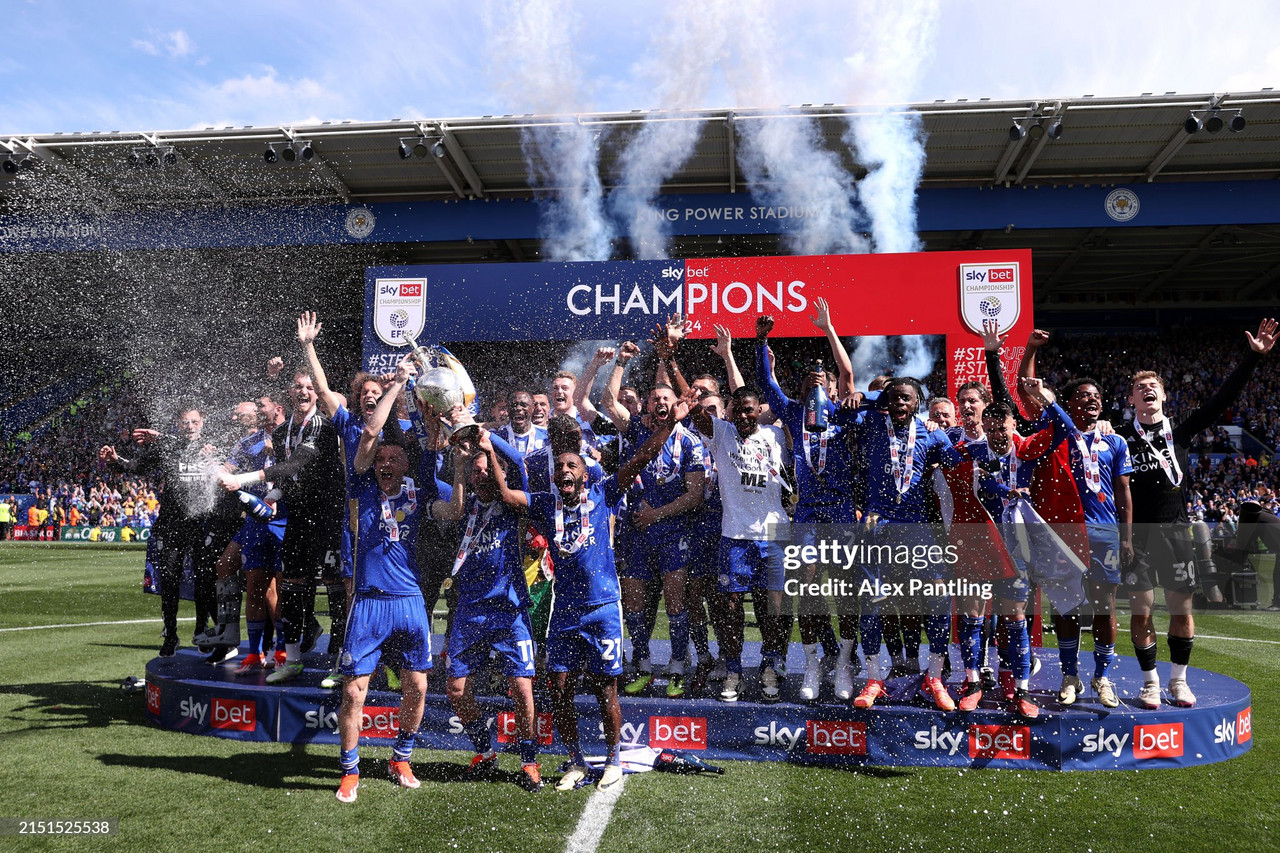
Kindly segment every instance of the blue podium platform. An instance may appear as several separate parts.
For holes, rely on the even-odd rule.
[[[1121,658],[1112,673],[1122,705],[1108,711],[1090,694],[1068,707],[1057,704],[1056,695],[1061,678],[1056,649],[1034,649],[1043,665],[1030,683],[1033,697],[1042,710],[1037,720],[1023,721],[989,698],[974,713],[942,713],[919,697],[920,676],[890,679],[887,696],[869,710],[855,710],[849,702],[836,702],[827,683],[818,702],[799,703],[799,683],[804,664],[802,650],[793,643],[781,701],[762,704],[755,674],[760,644],[749,644],[744,654],[745,696],[737,703],[721,703],[712,696],[667,700],[660,679],[655,696],[622,697],[622,745],[693,750],[705,758],[795,762],[807,764],[862,766],[984,767],[1053,770],[1143,769],[1216,763],[1241,755],[1252,748],[1251,693],[1243,682],[1191,667],[1187,681],[1199,700],[1194,708],[1141,709],[1134,700],[1142,682],[1136,660]],[[286,685],[266,685],[264,673],[238,680],[233,674],[235,663],[207,666],[195,649],[184,649],[172,658],[154,658],[148,665],[144,699],[149,718],[165,729],[244,740],[335,744],[340,692],[321,689],[323,656],[312,652],[303,675]],[[471,745],[443,692],[443,674],[432,672],[418,744],[427,748],[470,751]],[[400,696],[373,683],[364,710],[362,744],[389,745],[398,732],[396,717]],[[498,743],[514,747],[515,726],[511,702],[502,694],[477,697]],[[582,742],[587,752],[604,751],[599,711],[592,695],[577,696]],[[562,752],[545,700],[538,706],[538,737],[542,751]],[[1081,672],[1087,685],[1094,661],[1088,652],[1081,655]],[[665,643],[653,642],[654,660],[667,660]],[[957,648],[952,649],[952,665],[960,672]],[[1167,664],[1161,664],[1161,680],[1167,682]]]

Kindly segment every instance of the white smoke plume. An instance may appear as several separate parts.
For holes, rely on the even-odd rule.
[[[864,335],[856,338],[850,354],[856,390],[866,392],[871,381],[877,376],[892,373],[892,369],[889,362],[889,353],[886,336]],[[848,349],[849,340],[844,342]]]
[[[857,161],[869,171],[858,185],[860,203],[868,216],[873,248],[875,252],[913,252],[922,249],[916,230],[916,193],[925,165],[925,138],[919,114],[894,107],[909,101],[936,35],[939,12],[937,0],[862,0],[855,6],[854,27],[858,49],[845,60],[851,82],[849,103],[866,106],[851,116],[844,140],[854,150]]]
[[[742,136],[737,157],[752,194],[765,205],[786,207],[799,228],[785,237],[788,250],[801,254],[862,253],[868,248],[854,203],[854,181],[837,153],[824,146],[813,120],[794,116],[775,118],[744,118],[735,123]],[[729,83],[739,104],[775,107],[781,100],[776,58],[780,52],[772,23],[781,12],[771,0],[749,0],[739,4],[734,19],[740,28],[736,40],[740,52]]]
[[[583,109],[589,94],[582,90],[583,75],[576,62],[579,23],[570,3],[565,0],[527,0],[523,2],[494,2],[486,9],[485,20],[494,47],[493,56],[503,64],[496,74],[514,108],[542,115],[568,116]],[[553,126],[529,127],[524,134],[524,152],[531,180],[549,195],[544,201],[542,227],[548,261],[607,260],[612,254],[613,227],[603,211],[603,193],[598,164],[599,135],[572,117]]]
[[[873,379],[881,375],[904,376],[915,378],[925,383],[937,363],[938,351],[934,338],[926,335],[882,336],[864,335],[853,340],[845,339],[846,349],[852,343],[850,358],[854,373],[856,389],[865,392]]]
[[[671,227],[654,202],[663,183],[681,169],[692,154],[703,129],[700,122],[686,117],[674,121],[661,114],[643,124],[622,152],[620,186],[610,194],[610,206],[626,230],[637,258],[656,259],[667,258]],[[657,105],[663,110],[688,110],[703,106],[716,69],[727,61],[729,40],[725,23],[733,18],[734,5],[728,0],[712,0],[699,4],[672,4],[655,33],[653,58],[646,65],[647,76],[655,80]]]

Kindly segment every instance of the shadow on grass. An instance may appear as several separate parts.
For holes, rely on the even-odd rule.
[[[334,790],[342,774],[334,756],[309,752],[303,744],[294,744],[288,752],[248,752],[231,756],[153,755],[102,754],[97,757],[103,765],[151,770],[163,770],[196,775],[263,788],[298,790]],[[467,764],[435,761],[431,762],[413,762],[413,771],[420,781],[444,784],[469,782],[518,783],[521,774],[499,770],[478,779],[466,777]],[[361,763],[362,778],[386,779],[388,775],[387,759],[363,756]]]
[[[336,789],[340,776],[340,768],[334,757],[308,752],[302,744],[286,752],[265,752],[258,749],[230,756],[191,755],[186,753],[174,755],[131,755],[107,753],[98,756],[98,761],[107,766],[169,771],[195,775],[262,788],[326,791]]]
[[[27,723],[27,728],[9,732],[63,728],[99,728],[122,722],[139,725],[149,725],[144,712],[142,691],[122,691],[119,681],[97,682],[75,681],[9,685],[0,685],[0,695],[13,696],[26,700],[26,704],[19,704],[10,714],[10,720]]]

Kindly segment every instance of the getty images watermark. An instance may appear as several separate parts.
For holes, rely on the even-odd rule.
[[[970,574],[962,564],[962,548],[927,524],[896,524],[890,525],[792,524],[787,541],[778,541],[783,557],[785,577],[781,590],[785,595],[798,598],[815,597],[853,604],[859,600],[930,598],[940,596],[989,600],[995,596],[994,582],[964,576]]]

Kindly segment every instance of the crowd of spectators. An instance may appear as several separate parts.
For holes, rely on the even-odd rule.
[[[160,498],[152,481],[99,465],[96,452],[103,444],[128,445],[133,428],[148,425],[137,395],[124,380],[113,387],[104,387],[79,399],[26,442],[14,441],[5,446],[0,457],[0,493],[30,494],[35,502],[18,523],[38,522],[41,527],[58,525],[149,528],[156,518]]]

